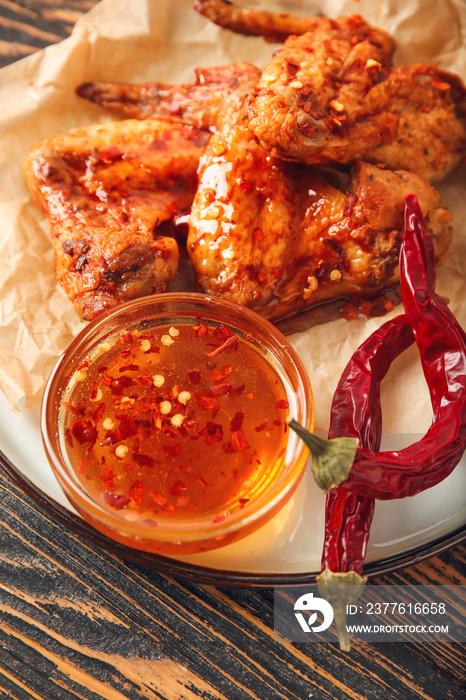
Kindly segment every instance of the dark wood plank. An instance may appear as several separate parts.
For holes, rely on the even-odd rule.
[[[250,698],[308,698],[352,700],[409,700],[413,698],[458,700],[466,666],[463,651],[453,646],[387,644],[379,645],[357,644],[348,656],[333,645],[278,643],[273,636],[273,591],[248,588],[215,588],[164,576],[147,568],[123,561],[60,525],[38,507],[1,472],[0,483],[2,506],[0,537],[0,688],[8,697],[85,698],[231,698],[235,700]],[[401,572],[376,579],[381,583],[423,582],[430,577],[440,583],[465,580],[460,568],[466,556],[464,545],[449,552]]]
[[[10,0],[0,0],[0,68],[35,52],[49,45],[58,42],[70,34],[74,25],[79,18],[97,4],[98,0],[68,0],[64,2],[60,0],[24,0],[20,1]]]

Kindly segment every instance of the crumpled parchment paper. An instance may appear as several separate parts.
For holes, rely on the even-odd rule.
[[[104,0],[78,22],[70,38],[0,70],[0,387],[14,408],[20,403],[37,412],[47,377],[58,357],[84,325],[56,283],[52,248],[47,222],[34,204],[23,181],[21,169],[27,152],[35,142],[72,127],[118,118],[76,96],[75,89],[81,82],[93,80],[191,82],[195,65],[213,65],[242,60],[264,67],[276,46],[259,38],[243,37],[218,28],[193,11],[191,0]],[[459,0],[322,0],[242,1],[246,6],[305,14],[323,13],[331,17],[358,13],[374,24],[390,31],[397,40],[396,64],[427,61],[460,74],[466,81],[466,6]],[[327,429],[332,395],[344,366],[361,341],[387,318],[367,319],[362,317],[354,321],[334,320],[291,335],[291,342],[303,358],[311,379],[316,402],[316,430]],[[396,361],[383,388],[384,430],[389,433],[424,432],[431,420],[430,402],[415,347]],[[438,270],[437,291],[450,299],[451,308],[464,325],[466,318],[466,168],[464,164],[437,186],[454,216],[454,240],[449,259]],[[399,410],[408,400],[409,412]],[[402,312],[399,306],[390,315]]]

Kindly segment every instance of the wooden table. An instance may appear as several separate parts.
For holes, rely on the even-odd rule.
[[[273,591],[247,587],[217,587],[171,578],[139,565],[124,561],[63,526],[0,469],[0,696],[6,699],[146,699],[185,700],[242,699],[395,700],[457,700],[466,696],[464,651],[459,645],[355,643],[349,655],[333,645],[278,643],[273,636]],[[0,0],[0,65],[6,65],[68,35],[79,16],[96,4],[94,0],[21,0]],[[466,545],[460,543],[446,552],[373,580],[380,584],[466,584]]]

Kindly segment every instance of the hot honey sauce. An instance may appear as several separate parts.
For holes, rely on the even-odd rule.
[[[73,374],[61,401],[62,447],[84,489],[105,509],[130,523],[149,525],[156,529],[168,521],[188,521],[206,517],[213,523],[225,521],[263,493],[286,467],[288,398],[283,379],[245,334],[236,335],[229,326],[197,317],[159,326],[126,331],[102,342]]]

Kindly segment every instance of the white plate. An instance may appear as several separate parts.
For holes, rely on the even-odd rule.
[[[38,416],[23,408],[20,413],[13,412],[5,398],[0,394],[0,450],[10,463],[21,484],[24,479],[24,489],[41,499],[41,503],[58,515],[70,515],[68,526],[78,528],[106,548],[112,548],[124,557],[162,569],[168,566],[172,571],[205,579],[207,568],[215,579],[230,583],[250,580],[256,583],[300,582],[312,578],[319,572],[323,534],[325,496],[315,484],[309,471],[291,502],[270,522],[257,532],[236,543],[211,552],[172,559],[136,552],[108,540],[91,530],[69,504],[48,464],[42,444]],[[464,458],[450,476],[438,485],[414,497],[377,503],[366,560],[368,571],[381,571],[396,567],[418,557],[420,552],[424,556],[466,533],[466,459]],[[398,449],[421,437],[420,435],[392,435],[385,438],[382,449]]]

